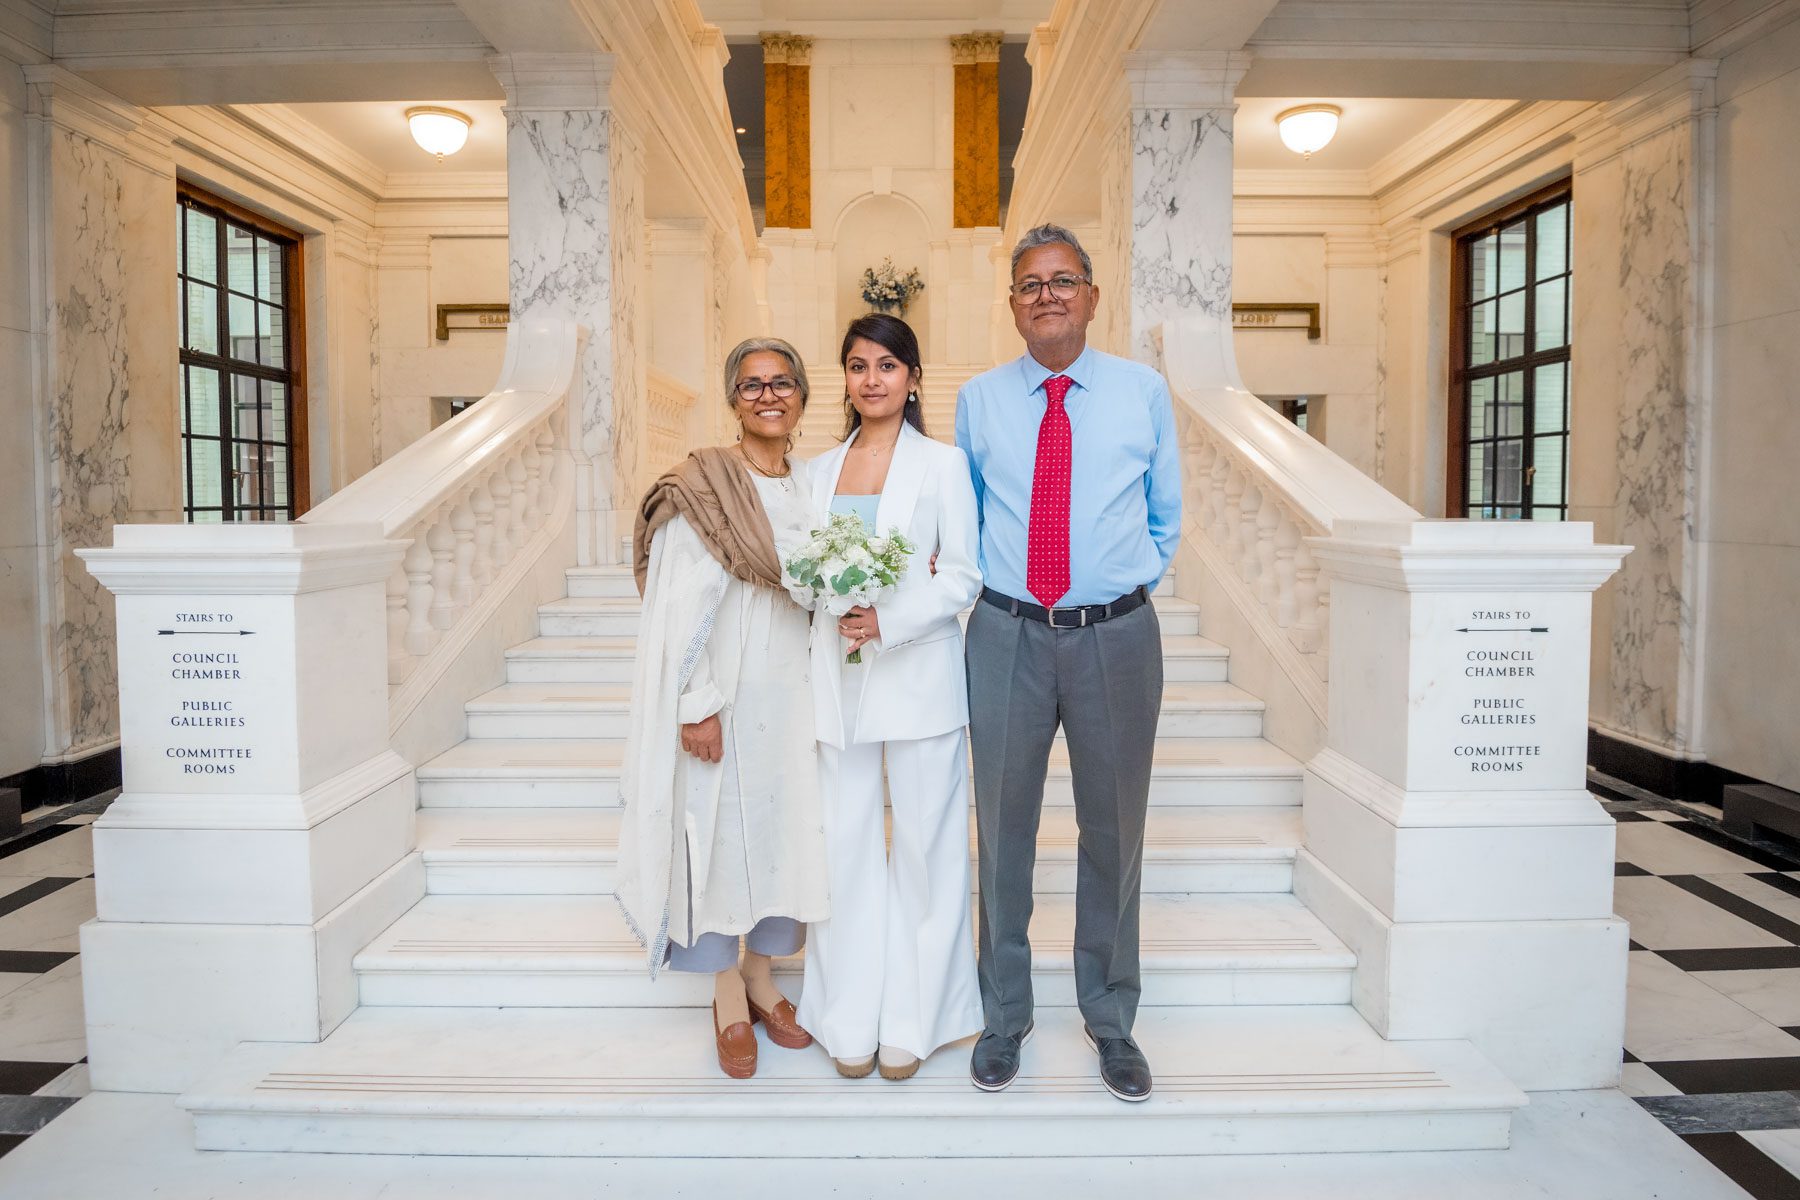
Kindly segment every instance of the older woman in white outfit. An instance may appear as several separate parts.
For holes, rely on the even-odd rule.
[[[891,593],[838,619],[820,610],[814,614],[812,668],[831,904],[830,918],[809,926],[799,1022],[825,1047],[842,1075],[861,1078],[878,1064],[885,1079],[906,1079],[937,1048],[983,1028],[971,924],[966,680],[958,615],[979,592],[977,506],[964,453],[924,437],[919,392],[921,369],[917,338],[901,319],[875,313],[852,322],[841,348],[850,418],[845,442],[809,464],[815,521],[832,512],[856,512],[875,533],[898,527],[917,548],[905,576]],[[892,853],[884,836],[884,791],[892,806]],[[862,664],[844,662],[854,648],[862,650]]]
[[[726,359],[725,394],[740,430],[735,445],[698,449],[654,484],[642,503],[635,536],[636,573],[643,602],[632,698],[632,718],[621,783],[624,805],[615,896],[648,955],[648,966],[714,976],[714,1033],[721,1070],[735,1079],[754,1075],[757,1063],[756,1021],[764,1024],[775,1044],[796,1049],[812,1043],[772,979],[771,959],[799,951],[806,923],[828,914],[812,697],[808,676],[809,616],[784,592],[780,561],[811,529],[810,495],[802,467],[787,454],[808,395],[799,353],[778,338],[744,341]]]

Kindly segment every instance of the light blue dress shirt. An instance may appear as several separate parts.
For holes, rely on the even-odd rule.
[[[1142,585],[1153,585],[1166,571],[1177,547],[1181,523],[1179,452],[1171,398],[1162,375],[1147,366],[1089,348],[1063,372],[1074,384],[1064,401],[1071,425],[1070,591],[1056,603],[1061,607],[1107,603]],[[1037,601],[1026,589],[1026,549],[1038,430],[1047,404],[1043,384],[1054,373],[1027,355],[972,378],[958,393],[955,441],[967,454],[980,511],[980,566],[985,586],[1017,599]]]

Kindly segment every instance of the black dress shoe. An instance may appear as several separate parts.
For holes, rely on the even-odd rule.
[[[1130,1037],[1098,1038],[1084,1023],[1084,1036],[1099,1056],[1101,1080],[1108,1091],[1118,1099],[1130,1102],[1139,1102],[1149,1099],[1152,1089],[1152,1078],[1146,1057]]]
[[[1014,1081],[1020,1066],[1022,1045],[1032,1036],[1035,1022],[1028,1022],[1026,1028],[1018,1034],[1006,1035],[984,1032],[978,1040],[972,1054],[970,1073],[973,1084],[983,1091],[996,1092],[1004,1089]]]

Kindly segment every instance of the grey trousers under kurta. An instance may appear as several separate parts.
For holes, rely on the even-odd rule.
[[[1059,724],[1067,735],[1079,838],[1073,971],[1079,1006],[1089,1028],[1099,1037],[1129,1037],[1140,997],[1139,908],[1143,838],[1163,672],[1160,629],[1150,603],[1122,617],[1077,629],[1055,629],[978,600],[967,629],[970,729],[979,842],[979,977],[987,1031],[1011,1035],[1023,1030],[1032,1017],[1031,952],[1027,932],[1033,909],[1033,871],[1049,753]]]

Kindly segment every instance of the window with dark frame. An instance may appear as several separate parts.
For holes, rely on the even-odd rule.
[[[1453,269],[1452,375],[1448,495],[1453,515],[1487,519],[1566,520],[1568,497],[1571,332],[1570,323],[1572,193],[1566,181],[1522,200],[1456,233]]]
[[[177,198],[180,309],[181,418],[184,516],[189,523],[290,520],[306,509],[301,359],[299,235],[183,184]]]
[[[1266,404],[1303,431],[1308,431],[1309,419],[1312,398],[1304,395],[1296,396],[1266,396],[1260,397]]]

